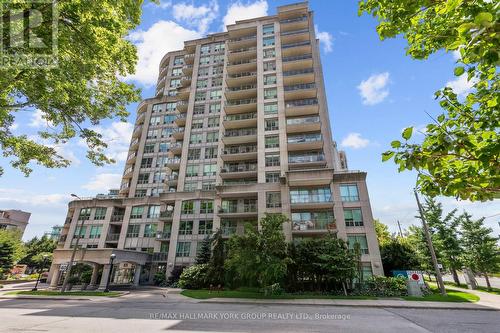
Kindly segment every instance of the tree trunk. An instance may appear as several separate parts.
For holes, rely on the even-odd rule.
[[[483,273],[483,275],[486,281],[487,287],[488,290],[491,291],[491,286],[489,278],[487,274],[488,273]]]
[[[452,268],[451,270],[455,284],[460,287],[461,285],[460,286],[460,282],[457,272],[458,271],[454,268]]]
[[[347,292],[345,283],[346,282],[342,281],[342,285],[345,297],[346,295],[347,297]]]

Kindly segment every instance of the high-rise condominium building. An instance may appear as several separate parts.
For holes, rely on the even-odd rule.
[[[95,264],[95,279],[91,282],[96,285],[99,268],[103,267],[102,282],[109,272],[109,258],[112,252],[116,255],[114,281],[148,282],[159,269],[170,273],[175,267],[192,264],[203,239],[219,228],[225,237],[244,232],[244,224],[250,223],[256,226],[265,213],[283,213],[291,221],[282,226],[287,240],[292,241],[335,233],[350,244],[360,243],[363,271],[366,275],[383,273],[365,179],[367,173],[348,170],[345,155],[338,151],[332,138],[318,42],[315,36],[313,16],[306,2],[279,7],[276,15],[241,21],[227,27],[227,32],[213,34],[201,39],[186,41],[183,49],[167,53],[161,61],[155,97],[144,100],[139,104],[128,156],[119,193],[71,202],[53,267],[53,286],[60,280],[60,265],[69,261],[72,246],[78,237],[83,249],[78,251],[76,259]]]

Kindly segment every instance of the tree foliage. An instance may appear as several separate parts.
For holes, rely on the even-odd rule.
[[[25,243],[26,253],[24,257],[20,259],[19,263],[27,265],[32,268],[39,268],[42,264],[44,260],[43,255],[47,256],[45,260],[45,265],[50,266],[52,258],[52,252],[56,249],[57,245],[57,241],[47,236],[42,236],[41,238],[35,237]]]
[[[377,219],[374,219],[374,225],[377,238],[378,242],[379,242],[379,246],[383,246],[384,244],[389,242],[392,240],[392,236],[389,230],[387,225],[381,222]]]
[[[430,0],[361,0],[359,4],[359,15],[365,12],[371,14],[379,20],[377,31],[381,39],[392,38],[402,34],[408,42],[406,53],[415,59],[425,59],[439,50],[454,51],[460,54],[454,74],[458,76],[466,75],[473,88],[464,99],[460,99],[454,91],[448,87],[437,91],[435,95],[444,111],[425,127],[425,139],[420,143],[411,142],[413,127],[406,128],[402,134],[403,140],[396,140],[391,143],[393,149],[384,153],[382,157],[383,162],[393,158],[400,170],[416,170],[418,174],[417,184],[423,193],[432,197],[439,195],[458,197],[473,200],[487,200],[500,196],[500,141],[499,137],[500,107],[500,87],[498,71],[500,34],[498,20],[500,5],[498,1],[477,1],[455,0],[440,1]]]
[[[0,279],[11,270],[10,269],[24,256],[25,249],[21,240],[21,232],[17,230],[0,230]]]
[[[140,23],[142,0],[96,1],[90,0],[54,1],[58,14],[58,25],[57,39],[58,47],[57,66],[50,68],[28,68],[6,67],[0,68],[0,146],[4,157],[9,158],[12,166],[22,171],[26,176],[30,174],[32,162],[49,168],[69,166],[70,161],[58,153],[56,147],[65,144],[72,138],[79,137],[88,147],[87,158],[97,165],[114,162],[104,154],[107,143],[103,141],[102,135],[91,128],[107,118],[117,118],[125,122],[128,115],[125,107],[130,103],[139,100],[139,92],[133,85],[122,82],[120,78],[134,72],[137,59],[136,48],[125,36]],[[41,111],[41,117],[47,124],[45,129],[39,132],[39,139],[12,133],[12,127],[21,111]],[[6,16],[9,9],[27,10],[35,9],[42,13],[44,18],[51,16],[50,7],[46,2],[22,1],[9,1],[2,8],[1,16]],[[29,27],[27,31],[45,39],[51,35],[51,20],[47,19],[39,27]],[[24,47],[9,47],[2,50],[4,55],[25,54],[35,54],[37,49]],[[4,45],[9,45],[6,40],[10,36],[3,34]]]
[[[208,264],[211,258],[211,250],[212,242],[211,238],[208,234],[202,242],[201,248],[199,252],[197,254],[195,261],[196,264]]]
[[[406,237],[394,237],[389,241],[380,246],[380,250],[384,271],[386,276],[392,276],[392,270],[419,270],[422,268],[420,260],[411,244]]]

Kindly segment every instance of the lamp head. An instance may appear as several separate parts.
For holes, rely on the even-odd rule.
[[[112,253],[110,256],[110,257],[113,261],[116,257],[116,254]]]

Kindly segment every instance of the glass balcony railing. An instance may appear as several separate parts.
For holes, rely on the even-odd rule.
[[[231,137],[244,136],[256,135],[257,133],[257,129],[255,128],[247,128],[243,129],[227,130],[226,130],[224,135],[227,137]]]
[[[296,47],[309,45],[311,44],[310,41],[302,41],[304,42],[299,42],[287,44],[282,45],[282,49],[286,49]]]
[[[255,35],[251,35],[249,36],[244,36],[236,38],[230,39],[229,38],[229,42],[237,42],[247,40],[256,39],[257,36]]]
[[[288,136],[288,141],[287,141],[289,144],[302,143],[312,142],[321,141],[322,137],[320,133],[314,133],[310,134],[304,134],[298,135]]]
[[[166,164],[180,164],[181,161],[180,158],[170,158],[169,160],[168,158]]]
[[[111,222],[119,222],[123,221],[124,216],[123,214],[120,214],[116,215],[112,215],[111,218]]]
[[[281,36],[295,35],[297,34],[308,33],[309,31],[309,29],[305,28],[307,29],[303,29],[295,30],[291,31],[281,32]]]
[[[312,117],[293,118],[288,118],[287,121],[287,125],[299,125],[315,123],[319,123],[321,121],[320,120],[319,116],[310,116]]]
[[[254,164],[239,164],[235,165],[227,164],[221,169],[221,172],[225,173],[236,172],[242,172],[257,171],[257,165],[256,163]]]
[[[120,234],[121,233],[111,233],[113,234],[108,234],[106,237],[106,241],[110,241],[114,242],[119,240]]]
[[[248,48],[243,48],[229,51],[230,54],[234,54],[239,53],[250,51],[255,51],[258,49],[255,47],[252,47]]]
[[[322,230],[335,229],[336,225],[333,219],[327,220],[322,219],[300,220],[293,220],[292,218],[292,225],[293,231],[299,231],[318,230]]]
[[[228,106],[236,106],[241,105],[252,104],[257,102],[257,99],[253,98],[254,99],[249,99],[237,100],[227,101],[226,104]]]
[[[321,162],[325,160],[325,158],[324,154],[306,154],[302,155],[289,155],[289,162],[290,164],[297,163],[306,163]]]
[[[306,106],[307,105],[317,105],[318,103],[318,99],[316,98],[311,98],[309,99],[305,99],[288,101],[285,103],[285,107]]]
[[[227,147],[223,150],[223,154],[226,155],[236,154],[251,153],[257,152],[257,146],[255,145],[251,145],[249,146],[243,146]]]
[[[308,89],[312,89],[316,87],[315,83],[307,83],[305,84],[301,84],[286,86],[284,86],[284,90],[285,92],[301,90]]]
[[[227,90],[228,92],[232,92],[243,91],[257,88],[257,86],[255,85],[247,85],[243,86],[233,87],[228,87]]]
[[[227,65],[231,66],[234,66],[244,64],[250,64],[258,62],[255,60],[257,59],[243,59],[245,60],[235,61],[237,62],[232,62]]]
[[[294,70],[283,72],[283,76],[285,77],[299,75],[305,74],[314,73],[314,69],[312,68],[308,68],[304,69]]]
[[[306,16],[301,16],[299,17],[293,18],[280,20],[280,24],[284,24],[298,22],[305,21],[309,18]]]
[[[231,115],[225,116],[224,119],[226,121],[233,121],[244,120],[253,119],[257,118],[257,114],[256,112],[254,113],[250,113]]]
[[[312,54],[302,54],[304,55],[295,56],[283,57],[282,60],[284,62],[289,62],[301,60],[312,59]]]
[[[238,78],[245,77],[256,76],[257,73],[255,72],[243,72],[241,73],[229,74],[228,77],[231,78]]]

